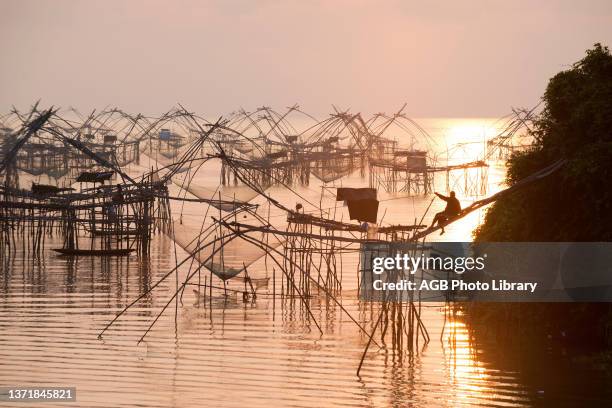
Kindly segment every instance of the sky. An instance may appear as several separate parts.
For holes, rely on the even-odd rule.
[[[40,99],[44,106],[74,107],[83,112],[115,105],[131,113],[161,114],[178,103],[205,116],[223,115],[240,108],[252,110],[265,105],[281,110],[296,103],[304,110],[319,116],[332,112],[332,106],[361,113],[394,112],[406,103],[405,113],[414,117],[498,117],[509,113],[513,107],[531,107],[538,103],[549,78],[581,58],[596,41],[612,47],[612,1],[433,0],[423,1],[354,1],[331,0],[311,1],[225,0],[221,1],[93,0],[0,0],[0,114],[14,106],[23,109]]]

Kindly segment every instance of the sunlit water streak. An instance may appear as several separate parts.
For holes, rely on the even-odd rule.
[[[227,407],[410,406],[527,406],[549,400],[554,402],[564,395],[581,401],[586,395],[576,390],[540,389],[542,382],[527,380],[521,376],[517,365],[502,363],[492,356],[505,353],[493,344],[472,338],[460,316],[447,322],[445,333],[440,341],[444,319],[443,304],[423,304],[423,318],[433,340],[412,356],[399,358],[392,350],[372,348],[359,378],[355,373],[366,339],[340,308],[315,297],[309,304],[324,333],[321,337],[298,300],[271,298],[270,289],[262,291],[255,303],[199,304],[193,293],[186,291],[178,315],[175,332],[174,303],[142,343],[136,343],[176,287],[173,276],[138,304],[99,340],[96,336],[118,311],[148,288],[175,265],[173,242],[163,235],[154,238],[150,258],[142,261],[135,256],[105,260],[93,258],[64,259],[56,256],[49,249],[61,246],[60,238],[49,239],[42,259],[32,259],[19,251],[4,264],[0,284],[0,385],[76,386],[79,407],[180,407],[223,406]],[[343,306],[370,331],[379,306],[359,302],[351,290],[356,287],[357,255],[343,255]],[[431,197],[382,196],[381,211],[389,223],[410,223],[423,213]],[[467,240],[483,214],[478,212],[448,228],[447,235],[433,239]],[[183,222],[196,224],[202,221],[201,206],[190,205],[183,207]],[[316,203],[321,190],[317,182],[299,192]],[[292,206],[297,199],[276,187],[269,193]],[[491,168],[491,189],[499,188],[504,169]],[[259,261],[251,269],[254,276],[270,275]],[[436,200],[426,221],[444,205]],[[181,209],[174,204],[173,213],[178,220]],[[201,180],[213,180],[215,175],[203,174]],[[178,260],[187,255],[178,248]],[[359,181],[354,176],[343,185]],[[473,199],[464,197],[464,205]]]
[[[186,293],[179,315],[177,336],[174,331],[173,307],[140,346],[136,342],[173,288],[173,280],[139,305],[98,341],[97,334],[113,315],[172,266],[172,248],[168,239],[160,238],[154,244],[149,275],[144,277],[137,258],[108,266],[82,258],[70,267],[47,251],[45,264],[39,266],[20,256],[13,260],[10,273],[5,276],[0,314],[0,355],[2,359],[0,383],[20,385],[48,384],[77,386],[79,406],[246,406],[381,406],[410,403],[425,406],[437,405],[442,394],[448,404],[486,402],[495,395],[515,405],[525,401],[522,388],[514,383],[514,377],[507,372],[501,377],[475,361],[465,327],[458,326],[455,345],[433,341],[412,362],[394,361],[390,351],[376,351],[369,355],[360,378],[354,375],[365,341],[354,325],[338,308],[315,299],[310,305],[325,334],[320,337],[298,301],[276,299],[274,319],[272,300],[263,293],[254,304],[204,305],[197,305],[194,295]],[[433,338],[439,337],[442,322],[440,305],[425,306],[424,318]],[[353,297],[345,297],[342,304],[360,321],[371,320],[370,312]]]

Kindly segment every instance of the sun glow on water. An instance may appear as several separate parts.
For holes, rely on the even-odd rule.
[[[448,152],[449,160],[458,161],[466,161],[482,159],[485,154],[486,140],[491,138],[499,133],[499,129],[495,127],[490,119],[470,119],[468,120],[462,120],[452,124],[446,129],[444,137]]]

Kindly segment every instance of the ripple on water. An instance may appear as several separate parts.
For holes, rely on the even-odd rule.
[[[435,406],[478,405],[520,406],[529,404],[528,392],[517,381],[515,373],[501,372],[478,361],[465,327],[456,329],[454,346],[434,340],[411,360],[371,348],[360,377],[354,375],[365,343],[364,336],[338,307],[313,301],[310,305],[324,332],[322,337],[305,317],[306,313],[298,303],[275,301],[263,292],[255,304],[237,304],[227,307],[198,305],[193,295],[187,292],[180,307],[175,335],[173,305],[141,344],[136,344],[175,286],[171,280],[137,305],[98,341],[97,334],[114,315],[173,266],[172,252],[161,237],[155,237],[151,266],[144,277],[137,257],[114,264],[107,272],[99,260],[78,260],[72,265],[46,252],[44,265],[33,263],[26,257],[17,254],[5,276],[0,297],[0,383],[20,385],[51,384],[77,386],[79,405],[95,407],[174,406],[292,406],[296,407],[335,406],[355,407],[396,405]],[[444,315],[438,305],[425,305],[422,315],[434,339],[439,337]],[[341,302],[349,312],[363,321],[368,314],[355,297],[344,297]]]

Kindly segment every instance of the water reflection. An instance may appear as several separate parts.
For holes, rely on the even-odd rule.
[[[494,343],[478,340],[466,325],[457,309],[437,304],[423,304],[422,315],[433,340],[428,344],[420,343],[411,353],[387,343],[370,351],[360,377],[355,376],[355,370],[367,338],[341,311],[339,306],[320,297],[311,299],[309,306],[325,332],[320,337],[303,305],[297,298],[274,299],[265,291],[254,301],[198,303],[196,298],[187,294],[179,314],[178,333],[174,332],[172,313],[165,317],[145,341],[137,346],[136,341],[157,313],[172,289],[172,284],[146,298],[102,342],[95,339],[101,328],[127,303],[145,291],[174,263],[168,243],[156,240],[151,256],[155,262],[144,262],[135,257],[103,261],[94,259],[65,259],[47,254],[37,261],[20,255],[2,259],[3,266],[0,315],[0,339],[2,366],[0,380],[2,384],[31,384],[42,383],[75,384],[79,389],[80,404],[88,406],[194,406],[222,400],[230,406],[262,406],[275,405],[312,406],[352,405],[357,406],[469,406],[473,405],[526,406],[544,400],[532,380],[521,378],[517,364],[508,364],[508,360],[517,360],[517,353],[502,360]],[[380,305],[362,302],[346,295],[341,302],[358,321],[372,330]],[[227,387],[237,388],[228,403]],[[102,398],[109,389],[115,390],[112,398]],[[547,398],[556,398],[549,386]],[[591,375],[597,385],[606,384]]]
[[[153,285],[175,265],[174,246],[166,237],[155,236],[148,260],[136,256],[112,258],[61,258],[48,249],[62,245],[49,237],[44,254],[38,258],[30,257],[22,241],[0,256],[2,268],[0,290],[0,384],[30,385],[47,384],[77,386],[79,406],[153,407],[226,406],[245,407],[291,406],[296,407],[332,406],[525,406],[557,400],[559,395],[584,396],[580,389],[551,390],[542,398],[538,382],[520,375],[530,368],[507,362],[521,360],[522,350],[507,351],[468,328],[457,308],[433,303],[423,304],[418,312],[431,338],[428,344],[417,329],[414,343],[398,341],[393,326],[369,349],[359,376],[355,373],[368,338],[335,303],[324,296],[314,296],[307,301],[312,316],[299,298],[273,295],[273,287],[279,292],[283,284],[280,273],[271,276],[262,261],[252,265],[253,277],[272,277],[270,284],[245,304],[239,296],[228,299],[218,291],[212,301],[204,301],[190,289],[183,294],[175,323],[173,304],[141,344],[137,342],[176,289],[173,277],[149,292]],[[339,254],[339,263],[343,264],[341,305],[371,334],[382,307],[379,303],[358,301],[356,294],[357,254]],[[381,213],[385,213],[385,223],[400,223],[422,214],[432,198],[400,195],[381,197]],[[467,241],[481,214],[474,213],[447,229],[445,240]],[[142,294],[147,294],[98,341],[97,335],[118,312]],[[187,205],[175,214],[184,214],[185,223],[201,224],[201,209]],[[606,386],[605,375],[587,377],[600,390]],[[492,168],[488,179],[501,181],[502,168]],[[434,202],[429,214],[441,211],[442,202]],[[315,203],[321,193],[310,188]],[[290,201],[276,190],[275,198]],[[541,373],[546,367],[535,357]],[[323,329],[320,335],[313,320]],[[186,256],[178,249],[179,260]],[[182,277],[189,271],[181,268]]]
[[[2,303],[0,309],[0,352],[3,363],[0,379],[1,384],[59,383],[78,386],[80,404],[90,406],[134,406],[140,404],[151,406],[196,406],[220,400],[230,406],[268,406],[274,402],[292,406],[335,405],[374,406],[420,406],[492,403],[499,387],[516,388],[515,376],[491,380],[488,368],[478,361],[478,352],[472,345],[465,325],[449,316],[443,341],[421,342],[410,354],[405,347],[396,348],[390,340],[370,350],[360,378],[354,374],[367,338],[347,317],[338,305],[319,295],[307,303],[325,333],[320,336],[300,299],[271,296],[269,290],[262,291],[255,301],[243,303],[242,299],[199,302],[196,296],[186,292],[180,310],[175,334],[173,314],[168,312],[140,346],[136,341],[164,304],[174,285],[173,281],[146,297],[100,341],[95,339],[103,326],[130,301],[148,290],[157,279],[174,265],[172,246],[159,236],[153,244],[151,259],[143,260],[135,256],[122,258],[63,258],[47,253],[37,261],[18,251],[13,256],[3,259]],[[380,305],[362,302],[346,295],[341,302],[357,320],[371,330]],[[434,340],[440,336],[444,315],[440,305],[426,305],[421,312]],[[114,389],[111,399],[102,397],[103,391]],[[509,399],[512,404],[521,405],[521,399]],[[227,387],[232,387],[232,398],[228,400]]]

